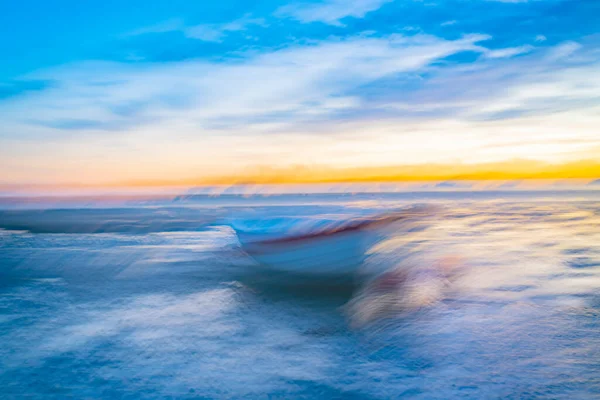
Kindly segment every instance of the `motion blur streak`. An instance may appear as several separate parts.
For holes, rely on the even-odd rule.
[[[440,193],[421,196],[418,201],[438,205],[438,210],[419,229],[393,228],[380,243],[371,248],[357,284],[332,286],[322,281],[293,281],[287,276],[264,272],[241,250],[232,230],[215,222],[223,215],[257,218],[279,216],[339,216],[364,215],[411,204],[415,199],[405,194],[345,196],[193,197],[183,202],[165,201],[109,209],[0,210],[0,341],[0,384],[3,398],[199,398],[346,398],[506,398],[594,398],[600,395],[597,377],[600,370],[600,247],[600,209],[597,191],[583,195],[560,194],[514,195],[510,197]]]

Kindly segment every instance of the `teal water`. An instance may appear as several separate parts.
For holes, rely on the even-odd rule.
[[[452,289],[435,303],[408,313],[399,313],[369,327],[353,330],[342,306],[352,298],[354,287],[332,287],[319,282],[297,284],[264,275],[238,248],[231,230],[206,224],[214,220],[215,205],[169,204],[112,209],[0,210],[0,297],[0,398],[79,398],[146,399],[150,398],[267,399],[391,399],[514,398],[592,399],[600,397],[600,201],[576,197],[528,199],[461,198],[457,197],[428,199],[445,209],[421,231],[392,233],[372,251],[368,265],[402,265],[407,255],[425,264],[445,254],[460,255],[465,271]],[[379,197],[364,199],[309,200],[303,197],[282,205],[247,203],[226,210],[241,215],[307,215],[351,213],[384,209],[413,200]]]

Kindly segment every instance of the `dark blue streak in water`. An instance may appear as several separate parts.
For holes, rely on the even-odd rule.
[[[395,316],[364,330],[351,330],[342,307],[352,295],[352,288],[323,286],[321,281],[300,285],[264,275],[239,251],[229,230],[206,226],[216,215],[214,208],[228,206],[226,212],[241,215],[285,215],[372,212],[420,199],[374,196],[363,199],[350,198],[290,197],[280,204],[261,205],[236,199],[236,205],[215,203],[201,208],[182,201],[179,208],[170,204],[149,208],[0,211],[0,226],[13,231],[0,231],[0,398],[127,398],[281,398],[364,399],[535,398],[591,399],[600,397],[600,203],[596,200],[552,200],[522,202],[518,199],[468,198],[455,195],[430,199],[446,208],[426,231],[392,234],[372,255],[369,263],[400,262],[407,253],[425,263],[442,254],[460,254],[468,268],[455,289],[440,302],[419,311]]]

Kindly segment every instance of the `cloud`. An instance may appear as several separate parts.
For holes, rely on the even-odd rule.
[[[118,130],[159,123],[196,127],[198,131],[213,133],[242,129],[250,135],[260,132],[290,132],[317,122],[404,117],[423,119],[456,115],[469,119],[510,118],[529,113],[554,112],[596,104],[600,83],[597,78],[598,61],[593,59],[594,49],[587,50],[576,42],[566,42],[553,47],[535,50],[523,57],[512,59],[509,54],[521,54],[528,46],[490,51],[479,44],[486,36],[474,35],[451,41],[428,35],[405,36],[392,35],[378,38],[360,36],[343,40],[322,41],[263,53],[249,53],[225,62],[188,61],[158,64],[81,63],[33,75],[29,78],[38,81],[51,81],[54,85],[5,100],[0,112],[6,124],[47,126],[57,130]],[[443,65],[444,58],[465,51],[476,52],[487,56],[472,64]]]
[[[266,21],[262,18],[251,18],[250,15],[246,15],[241,18],[228,23],[220,24],[204,24],[188,27],[183,30],[187,37],[210,42],[221,42],[228,32],[234,32],[246,30],[248,26],[253,25],[262,26],[266,26]]]
[[[185,31],[187,37],[201,40],[211,42],[221,42],[225,34],[226,30],[219,26],[211,25],[198,25],[193,27],[187,28]]]
[[[443,117],[447,115],[454,115],[466,120],[509,120],[528,115],[543,115],[582,109],[599,105],[600,79],[596,78],[600,65],[599,59],[595,55],[596,49],[592,46],[585,50],[579,43],[567,42],[550,48],[542,49],[526,56],[514,59],[486,57],[471,65],[460,65],[439,70],[437,75],[426,81],[417,89],[404,94],[399,101],[382,100],[380,106],[393,108],[407,115],[417,115],[425,113],[429,116]]]
[[[12,109],[28,109],[27,120],[58,129],[99,129],[106,127],[113,129],[151,122],[173,120],[179,123],[192,124],[206,130],[221,130],[239,126],[277,129],[282,124],[293,124],[298,121],[322,120],[326,116],[342,113],[360,107],[360,97],[349,92],[379,79],[418,71],[435,61],[459,52],[469,51],[482,52],[486,50],[475,44],[488,37],[480,35],[471,35],[455,40],[446,40],[432,36],[422,35],[410,36],[392,35],[384,38],[357,37],[344,40],[318,42],[310,45],[299,45],[261,54],[250,53],[243,57],[226,63],[194,61],[162,64],[83,63],[38,74],[38,79],[49,79],[56,82],[55,87],[12,103]],[[25,114],[15,110],[12,117]]]
[[[326,0],[319,3],[295,3],[281,7],[276,11],[276,15],[282,17],[290,17],[304,23],[319,22],[337,26],[343,26],[341,20],[347,17],[362,18],[368,13],[379,9],[386,3],[394,0]]]
[[[40,122],[41,125],[44,125],[52,128],[68,130],[78,130],[95,129],[104,130],[109,129],[109,125],[103,121],[80,119],[73,118],[71,119],[63,119],[44,122]],[[114,127],[118,128],[119,126]]]
[[[227,23],[203,24],[188,26],[180,19],[173,19],[162,22],[158,24],[138,29],[128,33],[124,36],[133,36],[158,33],[179,32],[183,32],[186,37],[209,42],[220,42],[226,37],[228,33],[233,32],[245,31],[250,26],[254,25],[263,27],[267,26],[266,21],[262,18],[252,18],[250,14],[247,14],[242,17]]]
[[[496,58],[508,58],[527,53],[531,52],[533,50],[533,46],[525,45],[524,46],[508,48],[500,49],[490,50],[485,53],[485,57],[493,59]]]
[[[582,48],[582,45],[576,42],[571,41],[567,41],[556,46],[548,53],[547,58],[552,61],[555,61],[566,58],[570,56]]]
[[[183,29],[185,25],[182,19],[171,19],[170,20],[164,21],[157,24],[145,27],[128,32],[125,36],[133,36],[149,34],[158,33],[164,33],[176,31]]]
[[[451,26],[457,24],[458,21],[456,20],[448,20],[450,21],[446,21],[440,24],[442,26]]]

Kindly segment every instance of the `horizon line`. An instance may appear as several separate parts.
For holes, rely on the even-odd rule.
[[[92,178],[84,182],[67,181],[59,182],[0,182],[0,190],[4,188],[32,187],[53,189],[98,188],[158,188],[254,185],[349,184],[405,184],[423,182],[445,182],[452,181],[459,182],[474,181],[483,182],[506,181],[539,181],[596,180],[600,179],[600,162],[592,159],[555,163],[524,159],[515,159],[507,161],[470,164],[426,164],[364,167],[341,167],[296,165],[284,167],[256,166],[244,168],[244,172],[199,177],[150,179],[106,180],[99,181]]]

